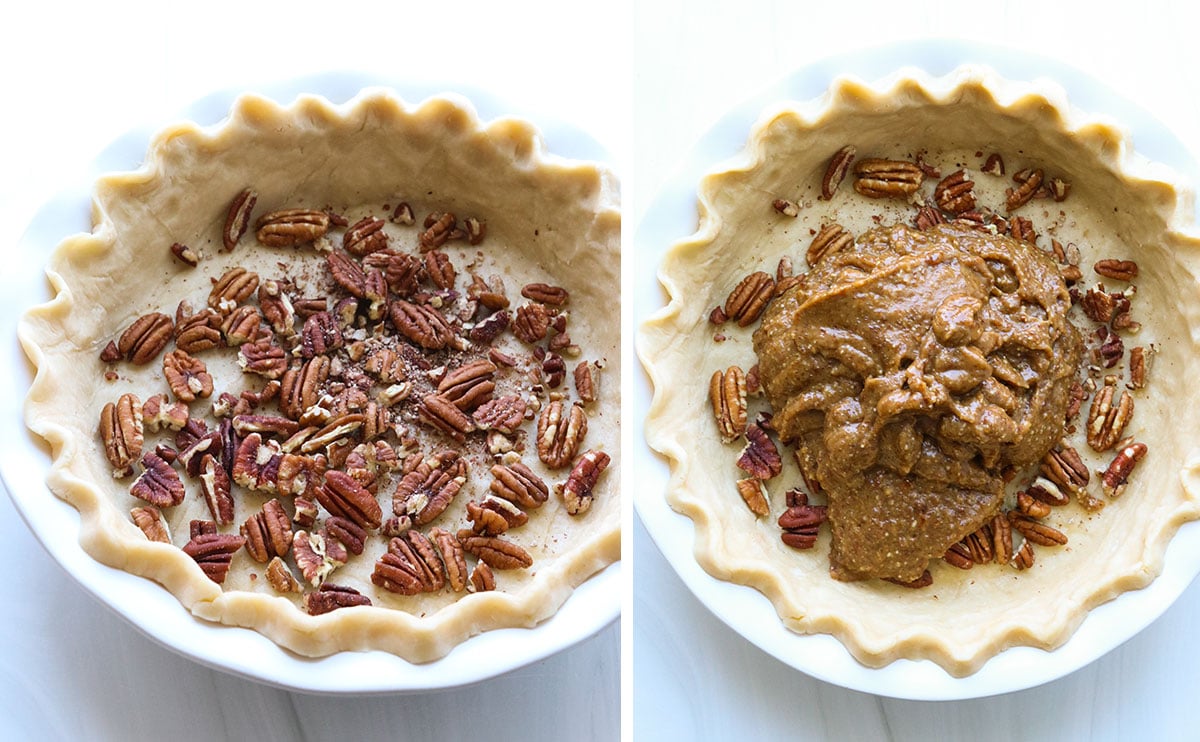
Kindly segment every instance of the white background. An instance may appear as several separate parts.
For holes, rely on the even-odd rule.
[[[1200,587],[1193,585],[1161,619],[1116,651],[1072,675],[1042,687],[988,699],[942,703],[899,701],[847,690],[806,677],[769,656],[719,622],[687,591],[638,522],[634,528],[633,730],[637,739],[970,740],[1195,739],[1200,720],[1200,645],[1193,630],[1200,618]],[[1195,40],[1196,18],[1186,3],[1150,2],[1125,5],[1094,3],[831,2],[822,3],[664,0],[638,3],[635,12],[635,179],[631,207],[640,219],[662,183],[700,135],[725,112],[787,73],[824,57],[896,41],[944,38],[1007,46],[1016,54],[1035,53],[1078,67],[1153,114],[1196,152],[1200,146],[1200,47]],[[634,271],[654,270],[634,257]]]
[[[456,84],[490,92],[536,122],[540,112],[583,129],[606,146],[620,170],[631,148],[629,5],[620,2],[598,13],[548,3],[273,3],[208,1],[201,3],[27,3],[5,9],[0,53],[0,260],[11,261],[16,240],[41,202],[80,176],[108,142],[134,127],[156,128],[175,119],[191,102],[210,93],[333,70],[357,71],[394,83],[402,96],[404,81]],[[153,643],[86,594],[51,561],[22,523],[7,497],[0,497],[0,560],[6,576],[0,635],[0,739],[92,740],[229,739],[243,740],[504,739],[559,740],[616,739],[619,728],[619,626],[614,623],[597,636],[549,659],[469,688],[406,696],[335,698],[285,692],[201,667]],[[24,394],[10,384],[4,394]]]

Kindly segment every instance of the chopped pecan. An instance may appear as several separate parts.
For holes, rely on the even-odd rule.
[[[300,592],[301,588],[299,583],[295,578],[286,563],[279,557],[275,557],[270,560],[265,571],[267,581],[277,593],[289,593]]]
[[[257,202],[257,195],[251,188],[246,188],[233,199],[228,210],[222,234],[222,240],[225,251],[230,251],[234,249],[249,227],[252,212]]]
[[[737,480],[736,485],[737,491],[752,513],[759,517],[766,517],[770,512],[766,490],[761,480],[755,477],[750,477]]]
[[[800,207],[794,202],[786,199],[778,198],[772,202],[773,209],[779,214],[793,218],[799,215]]]
[[[389,304],[389,315],[393,324],[405,337],[424,348],[432,350],[442,349],[453,343],[456,337],[454,330],[446,319],[438,310],[423,304],[415,304],[402,300],[396,300]]]
[[[1012,217],[1009,234],[1012,238],[1032,244],[1036,244],[1038,236],[1033,227],[1032,221],[1027,218],[1019,216]],[[1066,277],[1066,272],[1064,269],[1064,280]]]
[[[856,155],[856,148],[851,145],[845,145],[832,156],[827,166],[822,181],[821,192],[823,200],[831,200],[839,187]]]
[[[314,616],[331,612],[338,609],[359,606],[371,606],[371,600],[353,588],[324,582],[317,591],[309,593],[305,596],[305,604],[307,612]]]
[[[506,570],[510,569],[527,568],[533,564],[533,560],[527,551],[518,545],[501,537],[485,536],[476,535],[469,531],[460,531],[457,535],[464,550],[472,554],[493,569]]]
[[[462,228],[465,232],[469,245],[477,245],[481,243],[486,236],[487,230],[486,222],[476,217],[466,217]]]
[[[511,464],[498,464],[491,467],[490,471],[494,479],[489,488],[496,495],[529,510],[540,507],[549,498],[549,488],[541,478],[521,462],[517,461]]]
[[[472,282],[467,288],[467,295],[470,300],[475,301],[490,311],[497,311],[505,309],[510,305],[501,276],[490,276],[486,282],[477,275],[472,274]]]
[[[1104,491],[1107,496],[1114,499],[1122,495],[1127,485],[1127,480],[1140,460],[1145,457],[1149,449],[1144,443],[1136,442],[1131,442],[1121,448],[1101,476]]]
[[[170,252],[178,261],[190,267],[194,268],[198,266],[201,258],[200,254],[192,248],[177,242],[170,245]]]
[[[1065,181],[1060,178],[1050,178],[1047,185],[1053,198],[1057,202],[1061,202],[1065,200],[1069,194],[1071,186],[1069,182]]]
[[[538,419],[536,448],[540,460],[550,468],[555,469],[567,466],[572,462],[587,431],[588,426],[587,415],[582,405],[576,401],[566,410],[563,400],[553,400],[542,409]]]
[[[1130,353],[1129,364],[1130,385],[1132,389],[1136,390],[1143,389],[1146,383],[1147,363],[1147,356],[1146,349],[1142,346],[1138,346],[1131,349]]]
[[[531,283],[524,286],[521,290],[521,295],[526,298],[539,303],[552,306],[563,306],[569,301],[569,294],[565,288],[544,283]]]
[[[736,321],[740,327],[745,327],[756,321],[774,295],[775,280],[766,272],[758,271],[745,276],[727,297],[723,309],[727,317]]]
[[[382,521],[382,511],[374,495],[346,473],[336,470],[327,470],[325,474],[324,486],[316,490],[315,495],[318,502],[332,515],[346,518],[367,529],[377,529]]]
[[[416,292],[420,281],[423,277],[425,271],[423,261],[415,256],[391,251],[381,251],[368,256],[363,259],[363,266],[375,269],[382,269],[387,286],[393,292],[402,297],[410,296]]]
[[[228,314],[257,291],[260,277],[255,273],[239,266],[228,269],[219,279],[211,279],[213,284],[208,300],[208,306],[223,315]]]
[[[1016,511],[1008,511],[1008,521],[1012,528],[1020,532],[1025,538],[1027,542],[1031,542],[1043,546],[1054,546],[1066,544],[1068,540],[1067,536],[1060,531],[1035,519],[1029,518]]]
[[[501,309],[480,321],[470,330],[469,337],[472,342],[478,345],[488,345],[505,330],[509,327],[511,319],[508,310]]]
[[[747,391],[745,373],[737,366],[731,366],[723,372],[719,371],[714,372],[710,380],[709,396],[716,422],[723,442],[728,444],[740,437],[746,428],[747,420]]]
[[[854,236],[839,224],[835,223],[823,224],[820,230],[814,237],[806,253],[806,259],[810,267],[815,265],[826,256],[839,251],[853,244]]]
[[[138,318],[123,332],[117,341],[117,348],[121,356],[135,365],[144,365],[152,361],[161,352],[173,335],[174,329],[173,321],[168,315],[156,312],[152,312]]]
[[[264,503],[260,511],[252,515],[241,525],[240,532],[246,540],[245,545],[248,553],[256,561],[265,564],[273,558],[286,556],[291,549],[293,536],[290,519],[283,507],[277,499],[272,499]]]
[[[985,173],[995,176],[1001,176],[1005,175],[1005,166],[1002,157],[999,153],[992,153],[987,157],[985,162],[981,169]]]
[[[391,216],[391,222],[407,226],[411,226],[415,223],[415,219],[413,211],[410,205],[402,200],[394,209]]]
[[[127,393],[119,397],[117,403],[108,403],[102,408],[99,425],[99,432],[106,456],[113,469],[113,477],[123,478],[133,473],[133,464],[141,455],[144,442],[144,428],[140,401],[133,393]]]
[[[178,349],[165,355],[162,362],[163,372],[170,388],[180,402],[192,402],[199,398],[208,398],[213,393],[213,378],[207,371],[206,365],[203,361],[193,357],[185,351]]]
[[[279,281],[272,279],[268,279],[260,282],[258,293],[258,304],[263,316],[275,332],[285,337],[291,337],[295,332],[294,322],[296,314],[290,298]]]
[[[429,531],[429,537],[439,551],[447,582],[453,591],[460,592],[466,589],[469,578],[463,547],[454,534],[444,529],[435,527]]]
[[[346,251],[360,257],[376,251],[387,249],[389,239],[384,227],[385,221],[371,216],[366,216],[348,228],[343,237],[343,246]]]
[[[131,509],[131,517],[133,521],[149,540],[162,543],[172,543],[167,529],[167,525],[158,508],[152,505],[147,505]]]
[[[1103,387],[1097,393],[1090,408],[1087,423],[1087,441],[1090,447],[1099,452],[1110,449],[1121,439],[1125,428],[1132,416],[1134,409],[1133,395],[1117,389],[1117,377],[1113,375],[1105,376]]]
[[[1129,301],[1123,293],[1107,293],[1101,285],[1087,290],[1080,299],[1079,303],[1084,314],[1091,320],[1101,323],[1109,323],[1117,312],[1127,311],[1129,307]]]
[[[1138,265],[1134,260],[1101,259],[1094,264],[1094,271],[1100,275],[1110,279],[1123,281],[1127,282],[1132,280],[1138,276]]]
[[[235,507],[231,492],[231,485],[229,475],[214,455],[205,452],[200,461],[200,477],[201,489],[213,520],[220,525],[227,525],[233,523],[235,512]]]
[[[424,261],[427,275],[432,283],[439,289],[453,289],[456,277],[456,271],[447,254],[438,250],[431,250],[425,254]]]
[[[593,493],[600,477],[610,462],[610,456],[602,451],[588,450],[577,460],[561,489],[561,494],[568,514],[573,516],[584,514],[589,510],[593,500]]]
[[[259,340],[241,345],[239,351],[237,362],[239,367],[246,373],[255,374],[269,380],[279,379],[286,371],[288,367],[288,354],[280,347],[271,342],[270,338],[259,338]]]
[[[185,495],[185,488],[177,473],[169,463],[153,452],[146,452],[142,457],[141,462],[144,469],[130,487],[131,494],[159,508],[172,507],[182,502]]]
[[[438,384],[437,389],[438,393],[461,410],[466,411],[472,410],[490,399],[495,386],[492,377],[498,368],[488,360],[479,359],[467,363],[447,373]]]
[[[935,188],[934,197],[939,207],[946,212],[957,215],[975,208],[976,202],[974,191],[974,183],[966,169],[960,169],[943,178]]]
[[[1111,331],[1106,327],[1102,326],[1097,329],[1096,334],[1101,343],[1096,351],[1105,368],[1112,368],[1120,361],[1124,354],[1124,344],[1119,335]]]
[[[229,570],[233,555],[244,545],[245,539],[239,535],[215,533],[201,533],[192,537],[190,541],[182,547],[183,551],[194,560],[211,580],[219,584],[223,583]]]
[[[862,195],[874,198],[907,197],[916,192],[920,186],[924,177],[924,173],[919,166],[911,162],[876,158],[866,158],[855,164],[854,171],[858,177],[854,185],[856,191]]]
[[[448,212],[438,214],[431,214],[427,216],[424,223],[425,229],[418,237],[420,251],[423,252],[440,247],[448,241],[457,225],[455,214]]]
[[[599,376],[600,365],[596,362],[591,363],[584,361],[576,365],[573,375],[576,392],[581,402],[585,404],[591,404],[598,400]]]
[[[256,225],[258,242],[269,247],[296,247],[302,244],[312,242],[325,235],[330,225],[329,215],[322,211],[307,209],[286,209],[267,213],[259,218]]]
[[[1041,502],[1051,506],[1064,506],[1070,502],[1070,497],[1054,482],[1044,477],[1037,477],[1033,483],[1025,490],[1029,496]]]
[[[550,328],[550,315],[546,306],[537,302],[531,302],[518,307],[510,327],[513,333],[517,338],[528,344],[534,344],[545,338]]]
[[[465,436],[476,429],[472,418],[462,411],[450,400],[440,394],[428,394],[423,397],[418,407],[418,414],[423,421],[460,443],[465,441]]]
[[[413,529],[389,540],[387,552],[380,557],[375,566],[371,579],[374,584],[386,590],[408,596],[440,590],[445,584],[444,572],[439,551],[425,536]]]
[[[1022,206],[1032,199],[1042,184],[1044,176],[1042,169],[1035,169],[1030,171],[1021,171],[1013,176],[1017,183],[1016,188],[1009,188],[1005,189],[1006,205],[1006,211],[1011,212]]]
[[[393,513],[398,516],[410,516],[414,525],[423,525],[435,519],[447,508],[466,482],[467,464],[456,451],[444,450],[429,459],[422,460],[415,469],[405,474],[398,484],[393,496]]]
[[[745,429],[746,443],[736,462],[738,467],[752,476],[762,480],[770,479],[778,475],[782,470],[782,459],[776,446],[763,428],[756,424],[748,424]]]

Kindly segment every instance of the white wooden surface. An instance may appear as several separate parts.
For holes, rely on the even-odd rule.
[[[1193,630],[1200,618],[1200,586],[1193,584],[1162,618],[1122,647],[1080,671],[1042,687],[988,699],[938,703],[899,701],[842,689],[802,675],[759,650],[712,616],[688,591],[658,551],[639,521],[633,528],[634,553],[632,730],[636,739],[970,740],[1195,740],[1200,722],[1200,645]],[[636,4],[635,147],[636,180],[630,206],[639,220],[664,180],[697,139],[724,112],[794,69],[828,56],[893,41],[934,38],[976,41],[1044,55],[1084,70],[1158,117],[1196,153],[1200,150],[1200,99],[1193,71],[1200,67],[1200,45],[1195,44],[1196,12],[1183,3],[1149,1],[1120,6],[1079,2],[913,3],[877,2],[799,3],[780,1],[661,0]]]
[[[134,126],[159,126],[176,118],[191,102],[210,93],[333,70],[361,72],[383,80],[448,82],[488,91],[536,119],[539,112],[584,129],[613,153],[613,164],[622,169],[631,143],[629,4],[619,3],[602,15],[549,2],[517,5],[490,3],[258,3],[217,1],[198,3],[27,3],[7,9],[0,37],[0,260],[5,259],[38,205],[71,180],[112,140]],[[406,696],[335,698],[286,692],[205,668],[156,645],[85,593],[40,548],[6,497],[0,497],[0,564],[7,565],[0,635],[0,739],[95,740],[227,739],[236,740],[612,740],[620,735],[620,627],[616,624],[567,651],[494,680],[461,689]],[[10,383],[3,394],[24,394]]]

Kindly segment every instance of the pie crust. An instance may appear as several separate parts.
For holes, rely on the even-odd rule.
[[[1148,584],[1160,573],[1166,546],[1181,523],[1200,517],[1200,420],[1177,413],[1200,402],[1200,389],[1189,380],[1199,371],[1200,243],[1192,229],[1192,194],[1171,171],[1134,153],[1127,133],[1110,123],[1072,108],[1057,85],[1008,82],[987,69],[967,65],[941,78],[905,69],[873,84],[841,77],[816,101],[783,104],[762,115],[742,152],[704,177],[699,185],[699,229],[668,249],[658,274],[669,303],[640,327],[635,346],[655,389],[645,425],[646,442],[669,461],[668,503],[695,523],[695,559],[713,577],[754,587],[770,599],[784,624],[796,633],[828,633],[838,638],[859,662],[877,668],[902,658],[932,660],[954,676],[966,676],[1007,647],[1022,645],[1052,650],[1067,640],[1092,607]],[[931,565],[933,586],[915,590],[880,581],[840,582],[829,577],[829,527],[810,551],[796,551],[782,544],[776,520],[784,509],[785,490],[802,485],[789,449],[783,449],[784,474],[767,482],[771,515],[757,519],[739,496],[734,481],[746,475],[733,465],[742,444],[723,444],[709,406],[709,374],[735,364],[747,370],[755,363],[751,327],[709,323],[710,310],[721,305],[742,277],[757,270],[773,274],[781,257],[788,256],[803,271],[805,249],[824,222],[836,221],[856,235],[880,224],[911,223],[917,208],[903,199],[869,199],[855,192],[851,173],[829,201],[821,199],[822,178],[832,155],[849,143],[860,156],[912,160],[919,155],[946,175],[963,166],[971,171],[980,200],[1004,215],[1004,189],[1019,168],[1042,167],[1072,184],[1066,201],[1035,200],[1013,213],[1033,219],[1043,250],[1052,238],[1081,247],[1082,289],[1104,280],[1091,270],[1099,258],[1132,259],[1140,266],[1133,312],[1144,327],[1124,345],[1158,347],[1146,389],[1133,392],[1137,410],[1126,432],[1150,449],[1123,495],[1092,515],[1075,502],[1054,510],[1046,521],[1069,536],[1066,547],[1037,549],[1035,565],[1024,571],[990,563],[963,571],[939,560]],[[1096,470],[1106,468],[1114,453],[1094,454],[1081,440],[1074,441],[1092,472],[1092,494],[1099,494]],[[998,151],[1006,161],[1007,177],[980,174],[987,156]],[[776,198],[800,205],[793,219],[771,209]],[[1119,366],[1104,373],[1124,373],[1128,352]]]
[[[104,176],[95,186],[92,233],[71,236],[56,248],[46,268],[54,299],[29,311],[20,322],[18,337],[37,371],[24,408],[28,427],[49,444],[53,462],[46,483],[81,513],[80,545],[99,562],[160,582],[198,618],[257,630],[287,649],[314,658],[345,650],[383,650],[417,663],[435,660],[472,635],[499,627],[533,627],[553,614],[578,584],[620,558],[619,425],[620,330],[611,313],[619,301],[620,195],[614,175],[599,165],[562,159],[544,152],[541,136],[530,123],[508,118],[482,122],[466,101],[449,95],[410,105],[386,91],[372,89],[341,106],[307,95],[286,107],[250,94],[237,100],[228,119],[207,130],[186,122],[157,134],[140,170]],[[612,375],[588,410],[589,428],[581,449],[605,451],[611,458],[587,513],[573,518],[553,490],[570,469],[546,470],[534,454],[533,432],[523,460],[551,486],[550,499],[508,537],[533,555],[531,569],[495,571],[497,590],[486,592],[439,591],[406,598],[374,587],[371,570],[388,539],[380,538],[328,578],[370,596],[373,605],[308,616],[301,596],[276,594],[244,549],[236,554],[225,585],[216,584],[179,548],[188,540],[189,520],[212,518],[195,480],[183,477],[189,493],[183,504],[164,510],[175,545],[152,542],[130,520],[130,509],[145,504],[128,494],[131,479],[114,480],[96,429],[101,407],[129,390],[144,398],[166,390],[159,358],[144,366],[115,363],[118,379],[106,381],[100,351],[138,316],[157,310],[171,315],[182,298],[202,308],[214,278],[236,264],[258,271],[264,279],[285,274],[303,283],[307,268],[326,259],[312,247],[271,249],[256,243],[252,228],[232,252],[222,251],[222,231],[232,198],[249,185],[259,194],[255,218],[273,208],[335,209],[353,222],[367,211],[387,219],[382,207],[409,201],[418,221],[413,227],[387,223],[394,248],[415,254],[422,216],[435,210],[484,218],[488,236],[479,246],[453,241],[442,247],[460,271],[501,276],[515,308],[523,285],[543,281],[569,290],[570,332],[584,359],[603,360]],[[488,455],[477,451],[467,483],[446,511],[430,525],[453,531],[468,526],[464,505],[488,492]],[[201,355],[220,387],[237,393],[246,378],[229,359]],[[172,256],[171,243],[183,243],[204,254],[198,269],[190,269]],[[253,493],[239,500],[231,533],[268,498]],[[389,516],[395,479],[379,488],[378,499]],[[430,453],[438,434],[418,430]],[[209,400],[196,400],[192,414],[206,413]],[[509,337],[514,354],[531,350]],[[568,372],[563,394],[574,396]]]

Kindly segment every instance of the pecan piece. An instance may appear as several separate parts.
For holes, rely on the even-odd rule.
[[[163,543],[172,543],[167,529],[167,525],[158,508],[152,505],[145,505],[131,509],[131,517],[134,523],[144,533],[148,540]]]
[[[325,474],[324,486],[316,490],[315,494],[318,502],[332,515],[346,518],[367,529],[377,529],[382,521],[382,511],[374,495],[346,473],[336,470],[327,470]]]
[[[232,251],[249,227],[252,212],[257,202],[257,193],[247,187],[233,199],[228,210],[222,234],[222,239],[224,251]]]
[[[308,209],[286,209],[267,213],[260,217],[257,223],[257,239],[261,244],[272,247],[296,247],[302,244],[312,242],[325,235],[330,223],[329,215],[325,212]]]
[[[1067,536],[1060,531],[1042,522],[1025,516],[1016,511],[1008,511],[1008,520],[1011,527],[1021,533],[1027,541],[1043,546],[1056,546],[1066,544],[1068,540]]]
[[[194,268],[198,266],[201,258],[200,254],[192,248],[177,242],[170,245],[170,252],[178,261],[190,267]]]
[[[551,321],[547,307],[541,303],[531,302],[518,307],[512,320],[511,327],[513,334],[519,339],[528,344],[534,344],[545,338],[549,330]]]
[[[474,555],[481,561],[493,569],[505,570],[509,569],[528,568],[533,564],[533,559],[523,548],[512,542],[500,537],[476,535],[469,531],[460,531],[457,535],[464,550]]]
[[[380,383],[391,384],[405,380],[407,376],[403,357],[393,349],[387,348],[379,348],[366,357],[363,367],[365,372],[377,378]]]
[[[221,332],[221,314],[210,308],[206,308],[200,312],[185,317],[178,311],[175,326],[175,341],[177,349],[193,354],[219,347],[223,344],[223,336]]]
[[[763,428],[756,424],[748,424],[745,429],[746,443],[736,462],[738,467],[752,476],[762,480],[770,479],[778,475],[782,470],[782,459],[776,446]]]
[[[472,529],[475,533],[483,535],[501,535],[510,529],[519,527],[528,521],[528,516],[512,502],[489,494],[482,503],[468,502],[467,507],[467,520],[472,523]]]
[[[299,583],[295,578],[284,560],[278,556],[271,559],[265,571],[267,581],[277,593],[289,593],[300,592],[301,588]]]
[[[723,310],[727,317],[736,321],[740,327],[745,327],[756,321],[774,295],[775,287],[775,280],[766,272],[758,271],[745,276],[727,297]]]
[[[409,516],[414,525],[423,525],[435,519],[446,509],[465,483],[467,476],[467,464],[456,451],[443,450],[430,459],[420,461],[416,468],[402,476],[393,495],[393,513],[398,516]]]
[[[832,156],[828,164],[822,180],[821,192],[823,200],[831,200],[847,173],[856,155],[856,148],[851,145],[845,145]]]
[[[348,413],[329,419],[324,426],[307,438],[301,445],[301,452],[307,454],[315,453],[322,448],[332,449],[336,444],[350,444],[350,438],[365,424],[365,416],[360,413]]]
[[[463,547],[454,534],[444,529],[435,527],[429,531],[429,537],[439,551],[447,582],[453,591],[458,592],[465,590],[469,579]]]
[[[976,202],[974,191],[974,183],[966,169],[960,169],[943,178],[935,188],[934,197],[939,207],[946,212],[957,215],[975,208]]]
[[[283,507],[277,499],[272,499],[264,503],[260,511],[250,516],[241,526],[240,532],[246,540],[245,544],[247,551],[254,560],[264,564],[274,558],[286,556],[292,545],[293,535],[290,519]]]
[[[813,506],[808,504],[807,496],[798,490],[789,491],[788,508],[782,513],[777,522],[783,530],[781,541],[793,549],[808,549],[814,547],[818,538],[821,524],[827,519],[827,508],[823,506]]]
[[[1050,450],[1043,458],[1040,464],[1040,471],[1043,477],[1051,481],[1061,489],[1071,492],[1078,491],[1086,487],[1090,479],[1090,472],[1077,451],[1064,440],[1055,448]]]
[[[772,202],[773,209],[779,214],[793,218],[799,215],[800,208],[794,201],[778,198]]]
[[[300,348],[300,353],[303,358],[309,359],[343,347],[344,339],[337,321],[330,312],[318,312],[313,314],[306,319],[302,329]]]
[[[439,394],[430,394],[423,397],[418,407],[418,414],[422,420],[451,438],[461,443],[465,441],[466,435],[476,429],[473,420],[457,407],[454,402]]]
[[[439,350],[453,343],[456,336],[454,330],[442,314],[434,308],[421,304],[415,304],[402,300],[396,300],[389,304],[389,316],[396,329],[408,339],[426,349]]]
[[[822,226],[820,230],[814,237],[806,253],[806,259],[810,267],[814,266],[826,256],[839,251],[853,244],[855,237],[838,223],[829,223]]]
[[[1070,497],[1054,482],[1044,477],[1037,477],[1033,483],[1026,490],[1027,495],[1041,502],[1051,506],[1064,506],[1070,502]]]
[[[245,544],[245,539],[240,535],[213,533],[200,533],[193,536],[181,549],[198,564],[206,576],[218,584],[223,584],[230,567],[233,556]]]
[[[569,299],[569,294],[566,289],[544,283],[531,283],[524,286],[521,290],[521,295],[526,298],[539,303],[552,306],[564,306]]]
[[[523,423],[527,405],[524,399],[517,395],[508,395],[490,399],[477,407],[472,414],[472,419],[479,430],[494,430],[508,434],[514,433]]]
[[[314,587],[320,585],[339,564],[327,555],[324,536],[318,533],[311,534],[303,530],[294,531],[292,549],[293,557],[305,580]]]
[[[748,477],[736,481],[736,490],[752,513],[759,518],[769,515],[770,511],[766,489],[761,480],[755,477]]]
[[[985,162],[981,169],[985,173],[995,176],[1003,176],[1005,173],[1005,166],[1002,157],[999,153],[992,153],[987,157]]]
[[[208,398],[213,393],[213,378],[207,371],[206,364],[201,360],[195,358],[186,352],[178,349],[165,355],[162,362],[163,372],[170,388],[178,400],[185,403],[192,402],[199,398]]]
[[[594,489],[600,477],[610,462],[609,455],[601,451],[588,450],[577,460],[561,489],[561,494],[568,514],[573,516],[585,514],[591,507]]]
[[[127,393],[119,397],[116,403],[108,403],[102,408],[99,425],[99,433],[107,459],[112,467],[114,478],[123,478],[133,473],[133,463],[141,456],[144,443],[144,428],[140,401],[133,393]]]
[[[570,464],[574,458],[582,441],[586,434],[588,425],[586,413],[581,403],[573,403],[567,411],[562,400],[553,400],[543,408],[538,420],[536,448],[540,460],[552,469],[562,468]]]
[[[235,507],[231,492],[231,485],[229,476],[224,468],[212,454],[205,453],[200,462],[200,475],[201,489],[210,512],[215,522],[221,525],[227,525],[233,523],[235,512]]]
[[[1145,457],[1149,449],[1144,443],[1136,442],[1131,442],[1120,449],[1114,458],[1106,468],[1101,476],[1104,491],[1107,496],[1114,499],[1122,495],[1127,485],[1127,480],[1140,460]]]
[[[138,318],[123,332],[117,341],[117,349],[124,358],[135,365],[144,365],[150,362],[161,352],[173,335],[174,327],[172,320],[168,315],[156,312],[152,312]]]
[[[182,502],[185,495],[185,488],[177,473],[168,462],[153,452],[147,452],[142,457],[141,462],[144,469],[130,487],[131,494],[159,508],[172,507]]]
[[[278,443],[271,441],[264,442],[260,433],[252,433],[244,438],[237,449],[232,468],[231,478],[238,484],[252,490],[273,493],[277,492],[278,473],[282,460],[281,450]]]
[[[599,371],[601,367],[598,362],[591,363],[584,361],[576,365],[573,375],[575,388],[580,401],[586,405],[591,404],[598,400],[599,389]]]
[[[737,366],[731,366],[723,372],[719,371],[714,372],[710,380],[709,396],[716,422],[723,442],[729,443],[742,436],[747,424],[747,390],[745,373]]]
[[[307,612],[314,616],[331,612],[338,609],[359,606],[371,606],[371,600],[353,588],[324,582],[317,591],[305,595],[305,604]]]
[[[508,465],[498,464],[491,467],[490,471],[494,479],[489,488],[492,493],[521,507],[529,509],[537,509],[549,498],[549,488],[541,478],[521,462],[518,461]]]
[[[1026,540],[1018,551],[1014,555],[1011,563],[1017,570],[1025,570],[1031,568],[1035,561],[1034,553],[1031,541]]]
[[[259,283],[259,276],[255,273],[240,267],[229,268],[219,279],[211,279],[213,284],[207,303],[209,307],[224,315],[232,311],[257,291]]]
[[[409,596],[441,589],[446,584],[439,550],[425,536],[414,530],[408,530],[401,536],[393,537],[389,542],[387,552],[380,557],[375,566],[371,579],[374,584],[386,590]]]
[[[261,281],[258,293],[258,304],[263,316],[275,332],[285,337],[291,337],[295,332],[294,322],[296,314],[290,298],[279,281],[272,279]]]
[[[343,237],[343,246],[346,251],[359,257],[388,248],[389,241],[388,234],[383,230],[385,222],[381,219],[370,216],[366,216],[348,228]]]
[[[488,360],[479,359],[465,364],[446,374],[438,384],[437,389],[438,393],[461,410],[470,411],[491,398],[495,385],[492,378],[498,368]]]
[[[1147,354],[1146,349],[1142,346],[1138,346],[1131,349],[1130,353],[1129,364],[1130,385],[1132,389],[1136,390],[1143,389],[1146,383],[1147,363]]]
[[[455,214],[448,212],[437,214],[430,214],[424,221],[425,230],[418,237],[419,249],[423,252],[440,247],[446,243],[450,238],[457,225]]]
[[[1117,377],[1113,375],[1105,376],[1103,387],[1097,393],[1090,408],[1087,423],[1087,442],[1096,452],[1103,452],[1113,447],[1122,437],[1123,432],[1134,411],[1134,401],[1132,395],[1122,390],[1117,391]]]
[[[862,195],[873,198],[906,197],[916,192],[924,178],[924,174],[920,167],[911,162],[878,158],[867,158],[859,161],[854,167],[854,171],[858,177],[854,184],[855,190]]]
[[[1138,276],[1138,264],[1133,260],[1103,259],[1096,262],[1093,267],[1095,272],[1104,277],[1127,282],[1132,280]]]
[[[258,309],[250,305],[239,305],[222,320],[221,329],[227,345],[233,347],[253,341],[259,336],[262,323],[262,316]]]
[[[472,592],[484,592],[494,590],[496,586],[494,575],[490,567],[485,562],[479,561],[476,565],[471,574],[470,583]]]
[[[1020,171],[1013,176],[1017,184],[1017,188],[1009,188],[1005,189],[1006,205],[1006,211],[1011,212],[1022,206],[1032,199],[1042,184],[1044,176],[1042,169],[1035,169],[1031,171]]]
[[[998,513],[990,522],[992,537],[992,544],[995,563],[1004,564],[1010,562],[1013,556],[1013,546],[1010,520],[1002,513]]]
[[[282,412],[290,418],[297,420],[309,409],[315,406],[320,398],[322,387],[328,379],[332,363],[327,355],[316,355],[297,367],[290,368],[282,375],[279,405]]]

